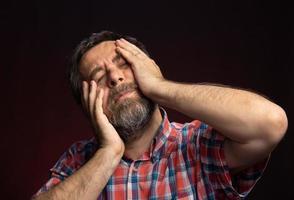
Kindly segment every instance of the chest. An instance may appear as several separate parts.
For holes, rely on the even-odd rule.
[[[200,188],[205,185],[201,176],[200,164],[196,156],[195,149],[181,148],[164,155],[159,159],[139,160],[131,162],[126,162],[122,160],[120,164],[110,179],[103,192],[103,196],[107,199],[197,199],[197,192]]]

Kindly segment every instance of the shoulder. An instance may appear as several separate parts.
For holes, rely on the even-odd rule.
[[[74,143],[65,151],[51,170],[51,171],[55,171],[59,172],[63,171],[64,172],[66,171],[69,176],[71,174],[78,169],[90,159],[97,148],[97,144],[95,138],[89,138],[91,139],[81,140]]]
[[[196,138],[200,136],[204,136],[204,138],[207,134],[207,133],[211,132],[212,129],[213,128],[208,125],[198,120],[192,120],[194,121],[184,123],[172,122],[171,123],[171,136],[177,137],[180,141],[178,142],[185,143],[195,141]]]
[[[92,150],[97,148],[97,143],[94,137],[91,137],[93,138],[78,141],[72,144],[68,150],[70,152],[74,154],[87,153]]]

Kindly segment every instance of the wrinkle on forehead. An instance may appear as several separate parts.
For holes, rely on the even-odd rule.
[[[112,61],[112,62],[117,61],[120,56],[118,57],[116,52],[115,49],[116,48],[115,41],[105,41],[88,50],[82,57],[80,61],[80,65],[79,70],[82,76],[87,77],[90,75],[93,68],[98,66],[102,67],[103,62]]]

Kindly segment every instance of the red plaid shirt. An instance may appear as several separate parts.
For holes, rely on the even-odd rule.
[[[98,199],[182,199],[204,200],[223,199],[242,199],[247,195],[261,175],[266,165],[266,160],[247,169],[232,177],[227,166],[224,154],[224,137],[208,125],[196,120],[189,123],[182,124],[174,122],[170,123],[164,110],[163,113],[163,120],[161,125],[150,149],[137,160],[130,160],[123,157]],[[39,190],[37,194],[48,190],[71,175],[86,163],[97,149],[96,139],[92,138],[89,140],[80,141],[72,145],[61,157],[52,169],[50,169],[50,177],[47,183]]]

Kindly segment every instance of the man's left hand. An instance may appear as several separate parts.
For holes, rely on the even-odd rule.
[[[121,54],[130,64],[139,87],[143,93],[145,95],[152,99],[153,95],[158,91],[160,84],[165,81],[165,80],[157,64],[140,49],[138,47],[124,39],[118,39],[120,40],[116,40],[117,52]]]

